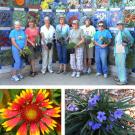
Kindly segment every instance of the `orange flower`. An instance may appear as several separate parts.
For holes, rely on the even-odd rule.
[[[28,129],[29,128],[30,135],[40,135],[40,132],[42,132],[42,134],[47,133],[47,134],[50,133],[50,130],[54,130],[55,126],[56,128],[58,123],[53,119],[60,117],[60,107],[53,107],[53,104],[48,97],[49,96],[49,92],[46,90],[39,90],[35,98],[35,95],[34,97],[33,90],[27,89],[29,90],[23,91],[21,93],[19,97],[18,94],[13,102],[8,104],[9,106],[8,108],[0,110],[0,116],[4,119],[8,119],[3,123],[2,124],[5,129],[6,127],[6,131],[10,131],[11,130],[18,125],[21,125],[18,130],[16,134],[17,135],[27,135]]]

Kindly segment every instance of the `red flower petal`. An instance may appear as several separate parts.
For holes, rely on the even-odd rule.
[[[46,127],[48,126],[46,126],[41,122],[39,123],[42,134],[44,134],[45,131],[47,134],[49,133],[49,129]]]
[[[13,111],[9,109],[4,109],[3,113],[1,114],[2,118],[10,118],[14,117],[20,113],[17,111]]]
[[[50,92],[46,92],[46,90],[39,90],[39,91],[36,98],[36,103],[39,103],[48,97],[49,93]]]
[[[45,124],[53,130],[54,130],[54,127],[56,127],[57,122],[52,119],[48,117],[45,117],[41,119]]]
[[[52,102],[49,102],[49,99],[42,101],[41,105],[40,103],[41,107],[49,108],[53,108],[52,104],[51,106]]]
[[[19,117],[15,117],[17,118],[14,118],[5,122],[1,125],[3,125],[3,127],[7,128],[6,131],[9,131],[13,129],[21,120],[21,118]]]
[[[18,130],[16,135],[27,135],[27,124],[25,123],[23,123]]]
[[[30,126],[30,135],[40,135],[40,133],[39,129],[35,123],[32,123]]]
[[[60,114],[58,114],[60,111],[60,107],[57,107],[52,109],[46,110],[42,113],[44,114],[52,117],[60,117]]]

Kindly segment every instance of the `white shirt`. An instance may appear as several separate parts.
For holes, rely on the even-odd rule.
[[[93,39],[96,31],[95,28],[95,27],[91,25],[88,27],[85,26],[87,25],[84,25],[80,27],[82,29],[84,33],[84,35],[88,35],[92,37]]]
[[[48,41],[52,41],[53,39],[53,37],[55,33],[55,29],[51,24],[49,28],[49,29],[45,26],[47,25],[43,25],[41,28],[40,33],[44,34],[46,44]]]

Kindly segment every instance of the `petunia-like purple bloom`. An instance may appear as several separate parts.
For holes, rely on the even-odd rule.
[[[101,127],[101,123],[96,123],[92,125],[92,129],[95,130],[99,129]]]
[[[113,126],[111,125],[107,125],[106,127],[106,131],[110,132],[108,131],[112,130]]]
[[[97,118],[100,122],[104,122],[102,121],[106,120],[105,112],[103,112],[99,111],[97,117]]]
[[[96,95],[94,95],[94,97],[90,99],[89,99],[88,103],[88,107],[91,107],[96,106],[98,100],[99,101],[100,100],[100,96]]]
[[[100,96],[98,95],[94,95],[93,99],[94,98],[97,102],[98,101],[100,100]]]
[[[114,118],[116,119],[120,119],[124,113],[121,109],[117,109],[114,113]]]
[[[68,111],[78,111],[80,109],[74,104],[69,104],[67,108]]]
[[[95,123],[92,121],[88,121],[88,125],[91,129],[92,127],[92,130],[96,130],[100,128],[101,126],[101,124],[99,123]]]

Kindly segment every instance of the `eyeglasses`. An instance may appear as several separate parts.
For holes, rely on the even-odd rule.
[[[104,25],[97,25],[100,27],[104,27]]]

